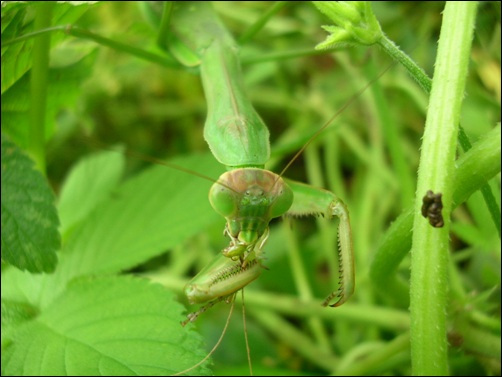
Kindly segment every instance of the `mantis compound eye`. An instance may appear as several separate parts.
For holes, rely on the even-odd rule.
[[[273,218],[281,216],[287,212],[291,206],[293,202],[293,192],[291,188],[283,181],[282,181],[277,190],[277,197],[273,202],[271,206],[270,212],[271,218]]]
[[[238,200],[233,192],[228,188],[216,182],[211,188],[209,194],[209,200],[214,210],[223,216],[228,217],[236,212],[238,204]]]

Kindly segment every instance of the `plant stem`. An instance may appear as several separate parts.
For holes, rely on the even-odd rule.
[[[501,337],[490,332],[483,330],[471,325],[465,323],[460,325],[459,326],[459,331],[463,339],[462,348],[467,351],[476,354],[492,358],[496,360],[500,360],[501,348]]]
[[[457,167],[453,187],[453,209],[464,202],[475,192],[490,179],[500,172],[501,144],[500,146],[501,128],[500,124],[484,136],[466,153],[458,159],[456,163]],[[389,279],[395,277],[395,272],[401,261],[407,254],[411,246],[411,232],[413,224],[413,208],[409,207],[392,224],[378,248],[371,265],[370,275],[373,282],[379,290],[387,292],[389,288]]]
[[[450,215],[452,207],[453,183],[455,168],[455,155],[461,104],[464,90],[477,3],[473,2],[448,2],[445,7],[434,76],[422,147],[417,186],[417,193],[415,201],[411,283],[410,290],[412,370],[414,375],[448,375],[447,341],[446,336],[447,276]],[[428,190],[442,194],[444,227],[440,228],[432,227],[421,214],[422,198]]]
[[[30,79],[30,99],[31,113],[30,132],[28,150],[35,162],[38,169],[44,174],[46,169],[45,154],[45,121],[47,98],[47,86],[49,66],[50,34],[44,34],[36,37],[34,41],[33,50],[33,61]],[[50,26],[51,22],[53,4],[49,3],[41,3],[36,8],[34,29],[42,29]]]
[[[394,59],[404,66],[408,71],[412,77],[413,77],[426,93],[430,93],[432,84],[431,80],[423,70],[421,67],[420,67],[391,40],[384,34],[382,38],[378,41],[378,45],[387,53]]]
[[[252,64],[264,63],[264,62],[285,60],[290,59],[301,57],[323,55],[325,55],[329,52],[325,50],[316,50],[312,48],[306,47],[308,48],[297,49],[293,49],[282,51],[271,52],[258,55],[255,54],[251,56],[242,56],[241,62],[243,65]]]
[[[499,239],[501,236],[501,214],[497,204],[496,200],[490,187],[487,183],[480,188],[480,189],[491,216],[499,235]],[[462,127],[460,125],[459,132],[459,141],[464,151],[465,152],[472,148],[472,146],[468,137]]]
[[[72,26],[68,26],[65,30],[67,33],[73,36],[82,38],[92,40],[101,45],[109,47],[122,52],[128,53],[139,58],[170,68],[176,68],[178,69],[183,67],[169,56],[161,56],[145,50],[122,43],[108,38],[106,38],[81,28]]]
[[[378,81],[370,87],[376,104],[377,114],[382,130],[392,163],[396,171],[400,184],[401,200],[402,208],[405,208],[412,203],[415,188],[414,183],[414,178],[408,168],[409,165],[406,160],[401,140],[399,127],[392,117],[388,101],[386,99],[382,87]],[[375,77],[377,73],[375,63],[369,62],[366,67],[366,71],[369,77]]]
[[[277,1],[256,21],[242,34],[238,41],[239,44],[242,45],[246,43],[255,35],[259,32],[272,16],[273,16],[278,12],[285,6],[288,5],[288,1]]]
[[[336,375],[345,376],[368,375],[372,375],[375,370],[379,370],[379,367],[390,358],[404,351],[409,352],[410,333],[407,333],[400,335],[394,339],[383,345],[376,351],[369,356],[363,358],[349,367],[336,370]]]
[[[44,35],[48,35],[54,31],[64,32],[75,37],[91,40],[101,45],[114,49],[118,51],[127,53],[137,57],[166,67],[179,69],[183,67],[170,56],[163,56],[135,47],[107,38],[78,27],[70,25],[60,25],[58,26],[41,28],[33,32],[9,40],[2,43],[3,46],[6,46],[24,41],[33,38]]]
[[[159,27],[157,41],[157,45],[164,50],[167,50],[168,37],[169,33],[170,21],[173,6],[173,2],[166,1],[168,2],[164,2],[160,25]]]
[[[258,291],[246,288],[246,306],[258,309],[272,310],[278,313],[294,317],[301,318],[312,316],[316,316],[331,321],[345,321],[351,323],[360,323],[379,326],[383,329],[398,331],[401,332],[408,329],[410,324],[408,313],[402,310],[390,309],[372,305],[363,305],[347,303],[335,310],[326,310],[321,304],[322,300],[314,300],[307,302],[303,302],[296,296],[290,296],[283,294],[276,294]],[[150,279],[168,288],[181,294],[188,281],[189,280],[178,278],[161,270],[154,272],[142,274],[142,276]],[[237,303],[240,299],[240,295],[237,295]]]
[[[424,71],[406,54],[391,40],[387,36],[383,35],[377,43],[394,59],[400,63],[406,68],[408,72],[417,82],[426,93],[430,94],[432,85],[432,81]],[[480,189],[485,201],[500,238],[501,234],[501,214],[496,202],[495,198],[488,184],[485,184]],[[458,140],[464,152],[467,152],[472,146],[468,137],[461,125],[459,125]]]
[[[327,370],[331,370],[333,366],[337,364],[338,359],[328,351],[329,350],[316,344],[302,332],[278,315],[271,311],[263,310],[258,310],[254,308],[248,310],[253,317],[260,322],[261,325],[269,331],[273,333],[277,338],[282,340],[286,344],[288,344],[299,353],[317,365]]]

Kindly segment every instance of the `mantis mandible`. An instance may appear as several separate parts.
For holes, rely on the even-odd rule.
[[[298,216],[321,215],[327,218],[338,217],[339,263],[339,287],[324,300],[323,306],[340,306],[350,298],[354,290],[354,262],[349,214],[346,205],[333,193],[301,183],[283,179],[282,175],[263,169],[270,155],[268,129],[254,109],[244,90],[237,45],[207,2],[187,3],[183,2],[174,5],[169,46],[171,53],[187,65],[199,65],[207,105],[207,116],[204,128],[204,136],[215,158],[228,168],[210,188],[209,199],[214,209],[226,219],[224,234],[230,238],[229,246],[186,285],[185,292],[190,303],[211,303],[231,296],[259,277],[263,269],[263,248],[267,240],[269,222],[274,218],[286,215]],[[197,316],[196,312],[186,322],[193,321]]]

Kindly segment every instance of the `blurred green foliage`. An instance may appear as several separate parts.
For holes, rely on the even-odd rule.
[[[65,176],[78,159],[101,148],[121,144],[137,152],[166,159],[181,155],[188,156],[209,151],[202,135],[206,106],[197,70],[170,69],[84,39],[66,37],[51,50],[50,68],[54,70],[92,59],[92,69],[68,88],[68,98],[48,122],[53,122],[55,130],[48,143],[48,178],[58,194]],[[287,172],[286,176],[325,187],[337,193],[350,207],[357,261],[356,297],[346,305],[385,322],[385,315],[375,309],[388,309],[406,316],[407,307],[397,304],[383,292],[374,292],[368,274],[371,259],[388,226],[413,199],[403,195],[398,177],[390,160],[381,121],[383,111],[396,125],[408,172],[415,180],[428,97],[400,66],[394,66],[350,105]],[[247,91],[258,112],[270,129],[272,153],[269,169],[279,171],[310,136],[361,89],[392,62],[376,47],[342,47],[330,52],[316,52],[313,47],[325,39],[326,33],[319,27],[330,22],[308,2],[291,2],[270,19],[262,29],[240,48]],[[470,300],[462,303],[452,296],[450,312],[451,375],[487,375],[500,373],[500,357],[477,353],[475,348],[462,346],[464,338],[454,323],[468,313],[473,313],[469,320],[500,341],[500,240],[478,192],[453,213],[451,241],[453,275]],[[248,330],[255,374],[322,374],[328,372],[347,373],[354,366],[363,365],[365,373],[410,375],[409,348],[398,343],[397,349],[387,357],[370,363],[371,356],[387,346],[406,330],[378,325],[359,318],[351,319],[342,308],[322,310],[340,311],[340,318],[323,320],[328,342],[327,353],[338,362],[329,371],[298,352],[297,346],[266,327],[253,313],[252,304],[248,304]],[[500,2],[489,2],[480,4],[461,122],[473,143],[493,128],[500,119]],[[290,272],[283,226],[292,227],[303,253],[303,260],[315,297],[322,298],[330,291],[333,278],[319,252],[322,234],[319,229],[327,226],[332,234],[335,228],[307,220],[297,220],[290,226],[274,222],[266,249],[268,269],[245,291],[273,293],[286,298],[296,298],[295,279]],[[432,77],[443,2],[374,2],[373,8],[383,32],[403,49]],[[221,236],[224,221],[218,220],[209,225],[195,236],[179,242],[167,252],[159,250],[152,259],[142,260],[128,271],[150,275],[179,291],[179,283],[200,270],[228,241]],[[157,44],[157,20],[136,2],[104,2],[91,5],[75,24],[99,35],[160,54],[166,54]],[[236,375],[248,373],[241,318],[235,314],[225,339],[214,355],[214,374]],[[267,2],[215,2],[214,6],[237,41],[271,5]],[[229,306],[221,304],[201,316],[197,323],[209,350],[219,337]],[[284,317],[285,322],[312,340],[308,315],[290,313]],[[151,163],[129,157],[125,176],[130,177]],[[407,257],[399,268],[399,275],[408,280],[410,261]],[[500,199],[500,180],[500,175],[489,184]],[[384,102],[376,104],[374,92],[376,86],[384,93]],[[182,203],[194,200],[168,192]],[[265,304],[253,310],[272,310]],[[316,169],[320,170],[321,179],[315,180]],[[167,272],[160,278],[158,271],[165,268]]]

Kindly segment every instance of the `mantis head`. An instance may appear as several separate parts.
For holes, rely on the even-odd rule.
[[[266,231],[271,219],[281,216],[287,212],[293,203],[293,192],[280,176],[269,171],[255,168],[240,168],[222,174],[217,182],[210,188],[209,199],[212,206],[216,211],[226,218],[227,222],[226,231],[231,238],[234,244],[226,254],[229,257],[242,255],[249,246],[254,246]]]

